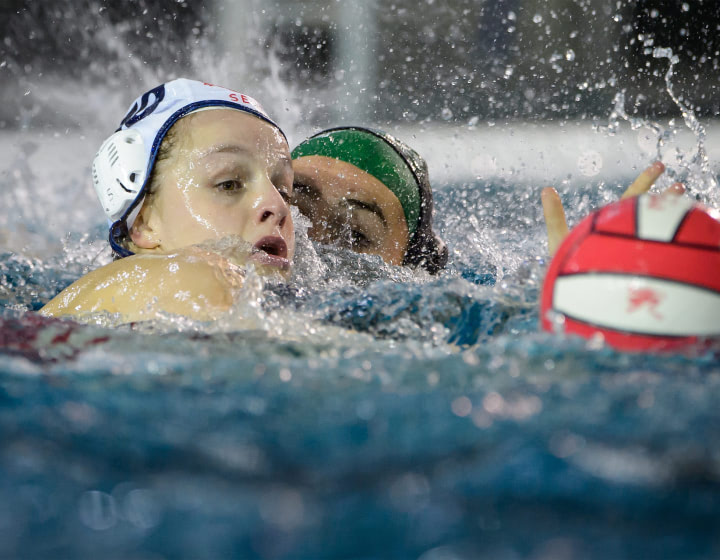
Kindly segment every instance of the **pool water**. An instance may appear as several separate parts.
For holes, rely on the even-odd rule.
[[[249,281],[242,301],[216,325],[171,318],[154,323],[115,327],[107,316],[90,325],[43,318],[33,312],[81,274],[109,260],[101,218],[88,195],[84,169],[54,175],[41,208],[16,194],[20,184],[28,196],[43,189],[42,173],[32,172],[24,151],[0,178],[6,210],[0,230],[5,239],[0,269],[0,558],[416,558],[425,559],[717,558],[720,554],[720,365],[714,353],[659,356],[618,353],[595,343],[538,332],[538,295],[546,263],[538,189],[498,182],[436,185],[438,230],[451,248],[449,269],[437,277],[383,265],[379,260],[309,244],[300,219],[296,274],[288,286]],[[596,205],[618,197],[619,184],[565,191],[573,222]],[[55,210],[75,200],[64,216]]]

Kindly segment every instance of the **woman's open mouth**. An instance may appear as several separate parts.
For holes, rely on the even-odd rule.
[[[287,245],[284,239],[278,236],[266,236],[257,241],[254,245],[252,253],[250,258],[260,264],[285,269],[290,268],[290,262],[287,257],[288,253]]]

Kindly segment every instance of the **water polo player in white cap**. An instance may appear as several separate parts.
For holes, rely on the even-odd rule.
[[[293,176],[289,148],[284,134],[255,100],[241,93],[200,82],[180,78],[159,86],[137,99],[117,130],[101,147],[93,164],[93,184],[110,223],[110,241],[117,260],[94,271],[69,286],[40,311],[47,316],[82,315],[101,312],[118,314],[123,321],[148,320],[160,313],[178,314],[204,320],[211,319],[232,306],[233,290],[242,285],[243,271],[235,261],[196,245],[228,238],[238,240],[246,258],[261,271],[284,274],[290,268],[295,248],[293,223],[287,203],[292,193]]]

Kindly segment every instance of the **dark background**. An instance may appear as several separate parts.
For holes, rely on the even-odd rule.
[[[720,116],[720,8],[715,0],[611,2],[596,0],[487,0],[421,1],[399,0],[395,2],[367,2],[376,22],[371,37],[376,63],[368,102],[375,122],[440,120],[461,123],[500,119],[575,119],[608,115],[616,92],[626,90],[628,112],[645,117],[676,116],[680,113],[665,91],[664,77],[669,61],[652,58],[653,47],[670,47],[679,58],[673,79],[676,93],[702,117]],[[147,0],[116,3],[88,0],[49,2],[6,0],[0,3],[0,79],[2,84],[0,126],[12,126],[20,121],[16,113],[28,83],[35,84],[49,78],[92,84],[111,82],[125,83],[140,79],[143,69],[160,67],[169,78],[192,67],[194,50],[207,49],[224,56],[218,25],[224,16],[221,2],[166,2]],[[338,45],[345,31],[332,17],[286,20],[282,1],[276,0],[264,17],[256,36],[247,38],[260,58],[271,51],[281,65],[280,77],[313,97],[313,93],[333,86],[339,68]],[[38,109],[34,124],[53,119]],[[25,107],[25,125],[33,108]]]

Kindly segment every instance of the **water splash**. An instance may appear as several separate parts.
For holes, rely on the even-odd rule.
[[[675,157],[677,168],[668,170],[671,177],[686,184],[705,202],[718,202],[718,182],[708,167],[708,159],[705,148],[706,132],[704,127],[699,121],[691,108],[674,93],[672,81],[674,67],[679,61],[678,56],[673,54],[672,48],[654,48],[653,57],[658,59],[665,58],[669,60],[669,66],[665,75],[666,91],[675,104],[680,110],[686,127],[691,130],[697,141],[697,149],[688,162],[687,157],[678,150]]]
[[[706,138],[706,130],[695,114],[692,108],[675,93],[672,80],[675,65],[679,63],[679,57],[669,48],[656,47],[652,51],[652,56],[657,59],[668,59],[669,65],[664,77],[667,93],[681,113],[685,125],[694,135],[696,142],[694,153],[686,153],[678,148],[668,154],[670,143],[680,130],[673,118],[667,126],[652,120],[629,115],[625,108],[625,90],[616,93],[608,125],[600,128],[612,135],[618,131],[621,120],[628,122],[633,130],[644,128],[650,129],[656,137],[656,160],[663,160],[671,156],[670,163],[667,167],[666,176],[673,181],[684,183],[688,192],[704,203],[716,206],[720,203],[720,194],[717,180],[710,168],[705,146]]]

